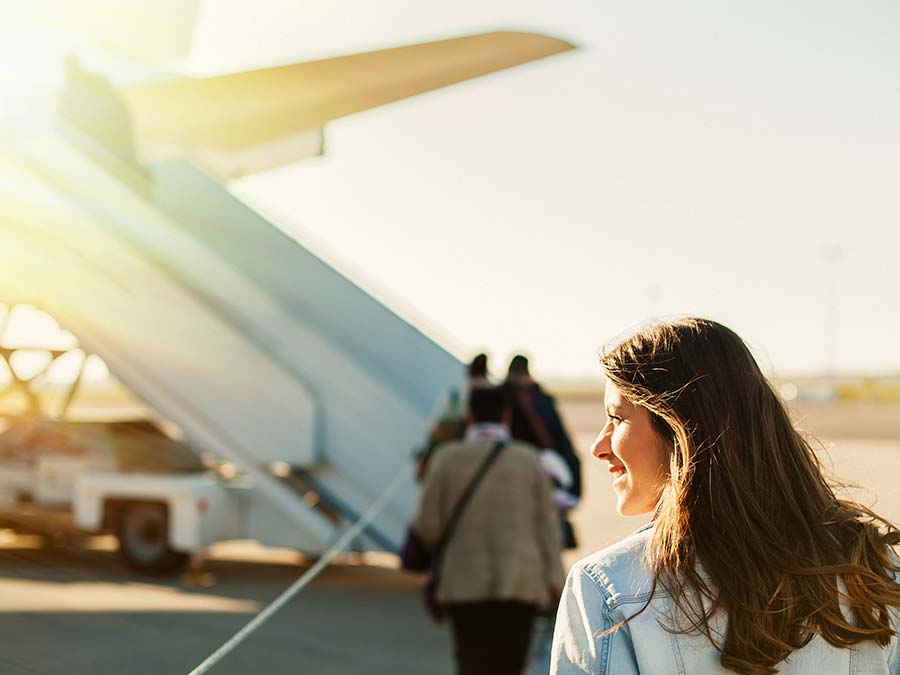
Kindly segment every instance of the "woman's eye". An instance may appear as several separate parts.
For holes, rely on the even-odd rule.
[[[611,420],[618,422],[621,422],[622,420],[619,416],[608,414],[608,419]]]

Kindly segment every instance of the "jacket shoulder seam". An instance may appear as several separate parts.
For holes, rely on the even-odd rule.
[[[664,589],[658,587],[653,591],[646,591],[639,593],[628,594],[616,593],[612,590],[613,584],[602,567],[595,564],[581,566],[584,572],[602,592],[607,609],[610,613],[622,605],[644,603],[653,598],[667,598],[671,595]]]

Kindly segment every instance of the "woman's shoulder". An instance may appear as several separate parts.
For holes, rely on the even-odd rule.
[[[653,533],[652,523],[644,526],[618,542],[579,561],[572,568],[569,574],[588,577],[604,595],[607,606],[611,609],[623,604],[645,602],[653,591],[653,583],[652,574],[645,561],[645,552]],[[656,588],[655,595],[663,595],[662,589]]]

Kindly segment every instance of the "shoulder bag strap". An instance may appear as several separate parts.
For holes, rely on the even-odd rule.
[[[484,460],[457,501],[448,521],[435,549],[435,558],[440,557],[447,543],[451,538],[461,516],[481,480],[491,466],[498,457],[506,445],[506,441],[498,441]]]

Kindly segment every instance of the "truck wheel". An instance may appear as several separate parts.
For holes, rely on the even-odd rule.
[[[118,517],[117,533],[120,554],[128,566],[139,572],[149,574],[173,574],[185,569],[190,555],[171,549],[168,540],[168,511],[164,504],[145,502],[133,502],[122,505]]]

